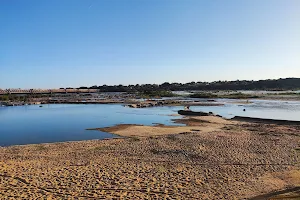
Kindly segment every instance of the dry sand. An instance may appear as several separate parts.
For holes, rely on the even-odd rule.
[[[178,121],[187,125],[182,127],[174,127],[158,125],[154,127],[134,125],[125,125],[102,129],[114,133],[125,136],[130,136],[121,139],[101,140],[47,144],[16,146],[0,148],[0,199],[161,199],[264,199],[276,195],[299,195],[300,177],[299,165],[300,161],[300,126],[284,126],[233,122],[215,117],[190,117]]]
[[[173,120],[179,123],[183,123],[189,126],[166,126],[162,125],[150,126],[123,124],[111,127],[96,129],[98,130],[115,134],[126,137],[131,136],[145,136],[143,137],[153,136],[173,134],[178,134],[184,132],[196,131],[200,131],[206,133],[219,130],[226,125],[234,124],[235,122],[228,121],[221,118],[212,116],[206,117],[201,117],[186,117],[188,118]]]

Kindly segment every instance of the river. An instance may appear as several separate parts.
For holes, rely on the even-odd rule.
[[[128,108],[118,104],[86,105],[51,104],[40,107],[36,105],[9,107],[0,107],[0,146],[59,142],[111,138],[118,136],[104,132],[85,130],[88,128],[95,128],[112,126],[118,124],[134,124],[151,125],[158,123],[169,125],[179,125],[173,123],[172,119],[179,117],[169,115],[176,114],[178,110],[183,109],[183,106],[145,108],[139,109]],[[300,101],[281,101],[259,100],[250,100],[251,104],[243,104],[246,102],[239,100],[217,99],[215,100],[224,104],[224,106],[192,106],[191,109],[197,111],[213,112],[227,118],[231,118],[235,116],[244,116],[264,118],[293,120],[300,121]]]

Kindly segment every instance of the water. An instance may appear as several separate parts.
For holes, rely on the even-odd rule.
[[[278,119],[289,120],[300,121],[300,101],[287,101],[265,100],[250,100],[251,104],[244,104],[240,102],[247,102],[244,100],[235,100],[221,99],[217,99],[217,102],[224,103],[224,106],[209,107],[201,106],[194,106],[190,108],[195,111],[213,112],[222,116],[226,118],[233,118],[234,116],[238,116],[253,117],[271,119]],[[244,108],[247,111],[243,111]]]
[[[276,94],[289,93],[300,93],[300,90],[293,90],[275,91],[257,90],[235,90],[237,91],[231,90],[227,91],[217,90],[194,90],[192,91],[173,91],[174,94],[183,95],[190,95],[193,93],[209,93],[224,94],[239,93],[255,95]]]
[[[31,144],[82,140],[99,139],[117,137],[116,135],[98,131],[88,131],[87,128],[96,128],[112,126],[118,124],[136,124],[151,125],[158,123],[169,125],[180,125],[173,123],[171,119],[178,118],[170,114],[176,114],[178,110],[183,109],[183,106],[169,107],[160,107],[136,109],[123,107],[122,105],[112,105],[108,104],[102,105],[67,105],[57,104],[55,105],[44,105],[40,107],[36,105],[15,107],[0,107],[0,146],[4,146],[22,144]],[[251,100],[252,104],[242,104],[243,100],[216,99],[217,102],[225,103],[225,106],[192,106],[191,109],[195,111],[213,112],[227,118],[231,118],[235,116],[243,116],[274,119],[280,119],[300,121],[300,101],[281,101],[259,100]],[[245,113],[242,109],[246,109]]]
[[[54,142],[73,141],[108,138],[116,137],[115,135],[103,132],[86,130],[88,128],[95,128],[111,126],[118,124],[135,124],[152,125],[152,123],[160,123],[170,125],[174,123],[170,120],[175,117],[167,116],[176,113],[178,109],[173,107],[165,107],[138,109],[126,108],[121,105],[70,105],[54,104],[52,105],[44,105],[40,107],[36,105],[13,107],[0,107],[0,146],[6,146],[10,145],[47,143]]]

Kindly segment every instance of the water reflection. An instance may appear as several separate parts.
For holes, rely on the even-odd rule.
[[[107,105],[45,105],[41,108],[35,105],[16,107],[0,107],[0,146],[20,144],[42,143],[80,140],[99,139],[115,137],[114,135],[98,131],[87,131],[86,128],[92,128],[112,126],[118,124],[135,124],[152,125],[155,123],[170,125],[179,125],[173,123],[171,119],[180,118],[173,115],[179,110],[184,108],[182,106],[170,107],[160,107],[136,109],[123,107],[122,105]],[[216,101],[224,103],[224,106],[192,106],[191,109],[195,111],[213,112],[227,118],[231,118],[235,116],[243,116],[263,118],[293,120],[300,121],[300,101],[281,101],[259,100],[250,100],[251,103],[247,104],[247,102],[242,100],[215,99]]]
[[[12,107],[0,107],[0,146],[4,146],[17,144],[45,143],[50,142],[73,141],[80,140],[99,139],[115,137],[114,135],[98,131],[87,131],[86,128],[93,128],[111,126],[122,123],[152,125],[152,123],[173,124],[170,118],[175,118],[168,115],[178,111],[175,108],[167,107],[148,109],[135,109],[125,108],[121,105],[45,105],[41,108],[35,105],[30,106]]]

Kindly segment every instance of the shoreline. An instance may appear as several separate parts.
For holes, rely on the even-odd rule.
[[[153,123],[153,125],[131,124],[117,124],[113,126],[97,128],[87,128],[84,130],[91,131],[100,131],[112,134],[119,137],[104,138],[102,139],[76,140],[57,142],[34,143],[32,144],[20,144],[4,146],[0,146],[0,148],[5,148],[17,146],[43,145],[65,143],[75,143],[87,141],[98,141],[107,140],[124,139],[127,137],[132,137],[137,136],[139,137],[156,136],[172,134],[179,134],[186,131],[192,130],[208,132],[217,130],[227,125],[235,125],[239,123],[245,123],[269,125],[285,125],[289,126],[300,125],[300,121],[289,120],[285,120],[262,118],[250,117],[236,116],[232,118],[228,119],[222,117],[218,115],[200,116],[172,114],[174,115],[169,116],[182,116],[182,118],[170,119],[174,122],[179,125],[168,125],[157,123]],[[160,131],[159,133],[154,135],[152,132],[156,129]],[[209,127],[209,129],[202,129],[205,127]],[[201,126],[200,130],[196,128]]]
[[[178,123],[185,124],[185,126],[167,126],[158,124],[154,126],[131,125],[126,124],[103,128],[98,130],[116,133],[124,137],[114,139],[65,142],[4,147],[0,148],[0,187],[7,188],[4,194],[0,190],[0,198],[4,198],[8,194],[15,197],[32,198],[82,198],[86,199],[109,198],[126,198],[139,199],[143,198],[200,199],[241,199],[245,198],[254,199],[264,194],[275,197],[274,191],[281,191],[294,186],[296,195],[298,191],[297,188],[300,184],[300,125],[282,125],[233,121],[213,116],[202,116],[200,117],[185,117],[173,120]]]
[[[282,101],[295,101],[300,102],[300,95],[284,95],[276,94],[278,95],[270,94],[260,94],[255,98],[247,98],[243,97],[239,98],[231,98],[227,97],[223,98],[222,97],[218,98],[218,97],[214,98],[191,98],[184,96],[178,97],[173,99],[169,99],[153,100],[156,98],[149,98],[149,100],[145,102],[138,102],[139,98],[134,98],[126,99],[122,98],[113,100],[109,98],[96,100],[97,101],[86,101],[60,100],[35,100],[31,102],[15,101],[9,101],[11,102],[4,101],[0,102],[0,107],[5,106],[3,107],[10,106],[21,106],[41,104],[122,104],[131,107],[139,107],[138,104],[140,104],[141,109],[144,104],[156,104],[153,102],[165,102],[172,101],[175,103],[168,103],[165,105],[159,105],[162,106],[189,106],[187,105],[194,106],[222,106],[225,104],[222,102],[215,102],[215,99],[224,99],[236,101],[230,103],[234,104],[250,104],[252,100],[259,100]],[[199,102],[199,100],[207,100],[207,102]],[[245,102],[248,100],[250,102]],[[153,105],[148,106],[152,107]]]
[[[234,121],[246,122],[257,123],[269,124],[284,125],[300,125],[300,121],[288,120],[272,119],[264,118],[248,117],[240,116],[236,116],[232,118],[229,120]]]

